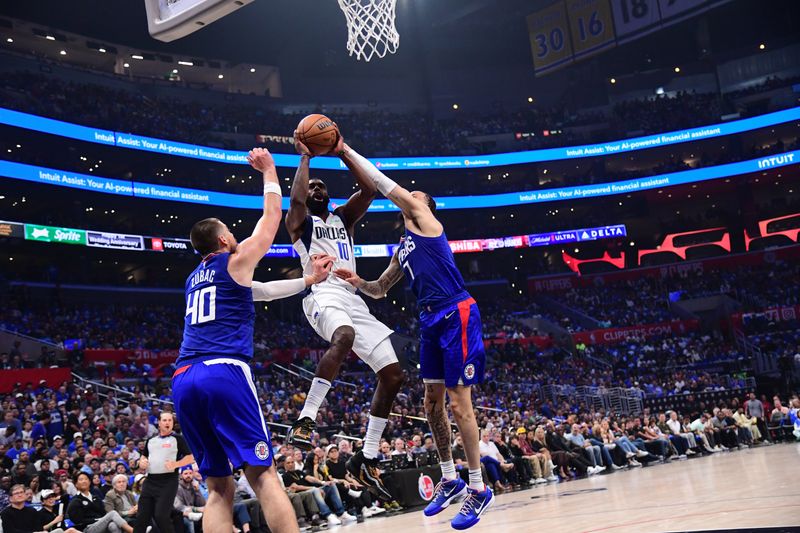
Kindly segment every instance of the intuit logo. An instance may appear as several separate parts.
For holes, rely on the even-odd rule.
[[[781,155],[774,156],[758,160],[758,169],[770,168],[774,167],[793,163],[795,154],[793,153],[789,153]]]

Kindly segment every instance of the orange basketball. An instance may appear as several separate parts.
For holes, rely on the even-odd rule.
[[[303,118],[299,123],[297,127],[298,136],[301,142],[315,155],[320,155],[330,152],[335,146],[339,138],[338,126],[329,118],[321,114],[312,114]]]

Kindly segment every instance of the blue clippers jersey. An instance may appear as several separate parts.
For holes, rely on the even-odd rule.
[[[411,288],[417,298],[420,309],[429,308],[436,308],[468,298],[470,294],[466,291],[464,281],[455,263],[454,257],[444,231],[439,237],[426,237],[418,235],[406,229],[406,234],[401,243],[398,252],[398,258]]]
[[[187,279],[185,284],[186,298],[186,310],[184,332],[178,363],[183,363],[190,359],[211,356],[236,356],[247,359],[252,358],[253,352],[253,334],[255,313],[252,296],[252,288],[239,285],[233,280],[227,270],[230,253],[221,253],[208,256]]]

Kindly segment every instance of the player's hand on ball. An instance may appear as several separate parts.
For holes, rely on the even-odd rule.
[[[338,136],[337,137],[337,141],[333,148],[327,153],[330,155],[338,155],[344,151],[346,146],[344,142],[344,138],[338,128],[338,125],[334,122]]]
[[[296,129],[293,133],[294,141],[295,148],[298,154],[312,158],[314,155],[304,143],[300,140],[298,131]]]
[[[313,284],[320,283],[326,280],[333,266],[335,259],[335,257],[324,254],[316,254],[311,256],[313,271],[312,277],[313,279]]]
[[[347,269],[338,269],[333,272],[337,277],[343,280],[357,288],[361,286],[364,280],[359,276],[355,273]]]
[[[275,166],[273,158],[270,152],[265,148],[254,148],[249,153],[247,157],[248,163],[255,169],[263,172],[267,169]]]

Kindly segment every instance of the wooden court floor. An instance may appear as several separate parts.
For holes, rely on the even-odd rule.
[[[513,533],[522,532],[571,533],[676,532],[781,527],[780,531],[800,531],[800,444],[792,443],[723,453],[578,480],[535,487],[531,489],[498,495],[495,503],[471,532]],[[448,522],[459,508],[455,506],[432,518],[425,517],[420,510],[395,516],[370,518],[363,523],[337,528],[341,531],[383,531],[397,533],[437,533],[452,532]]]

